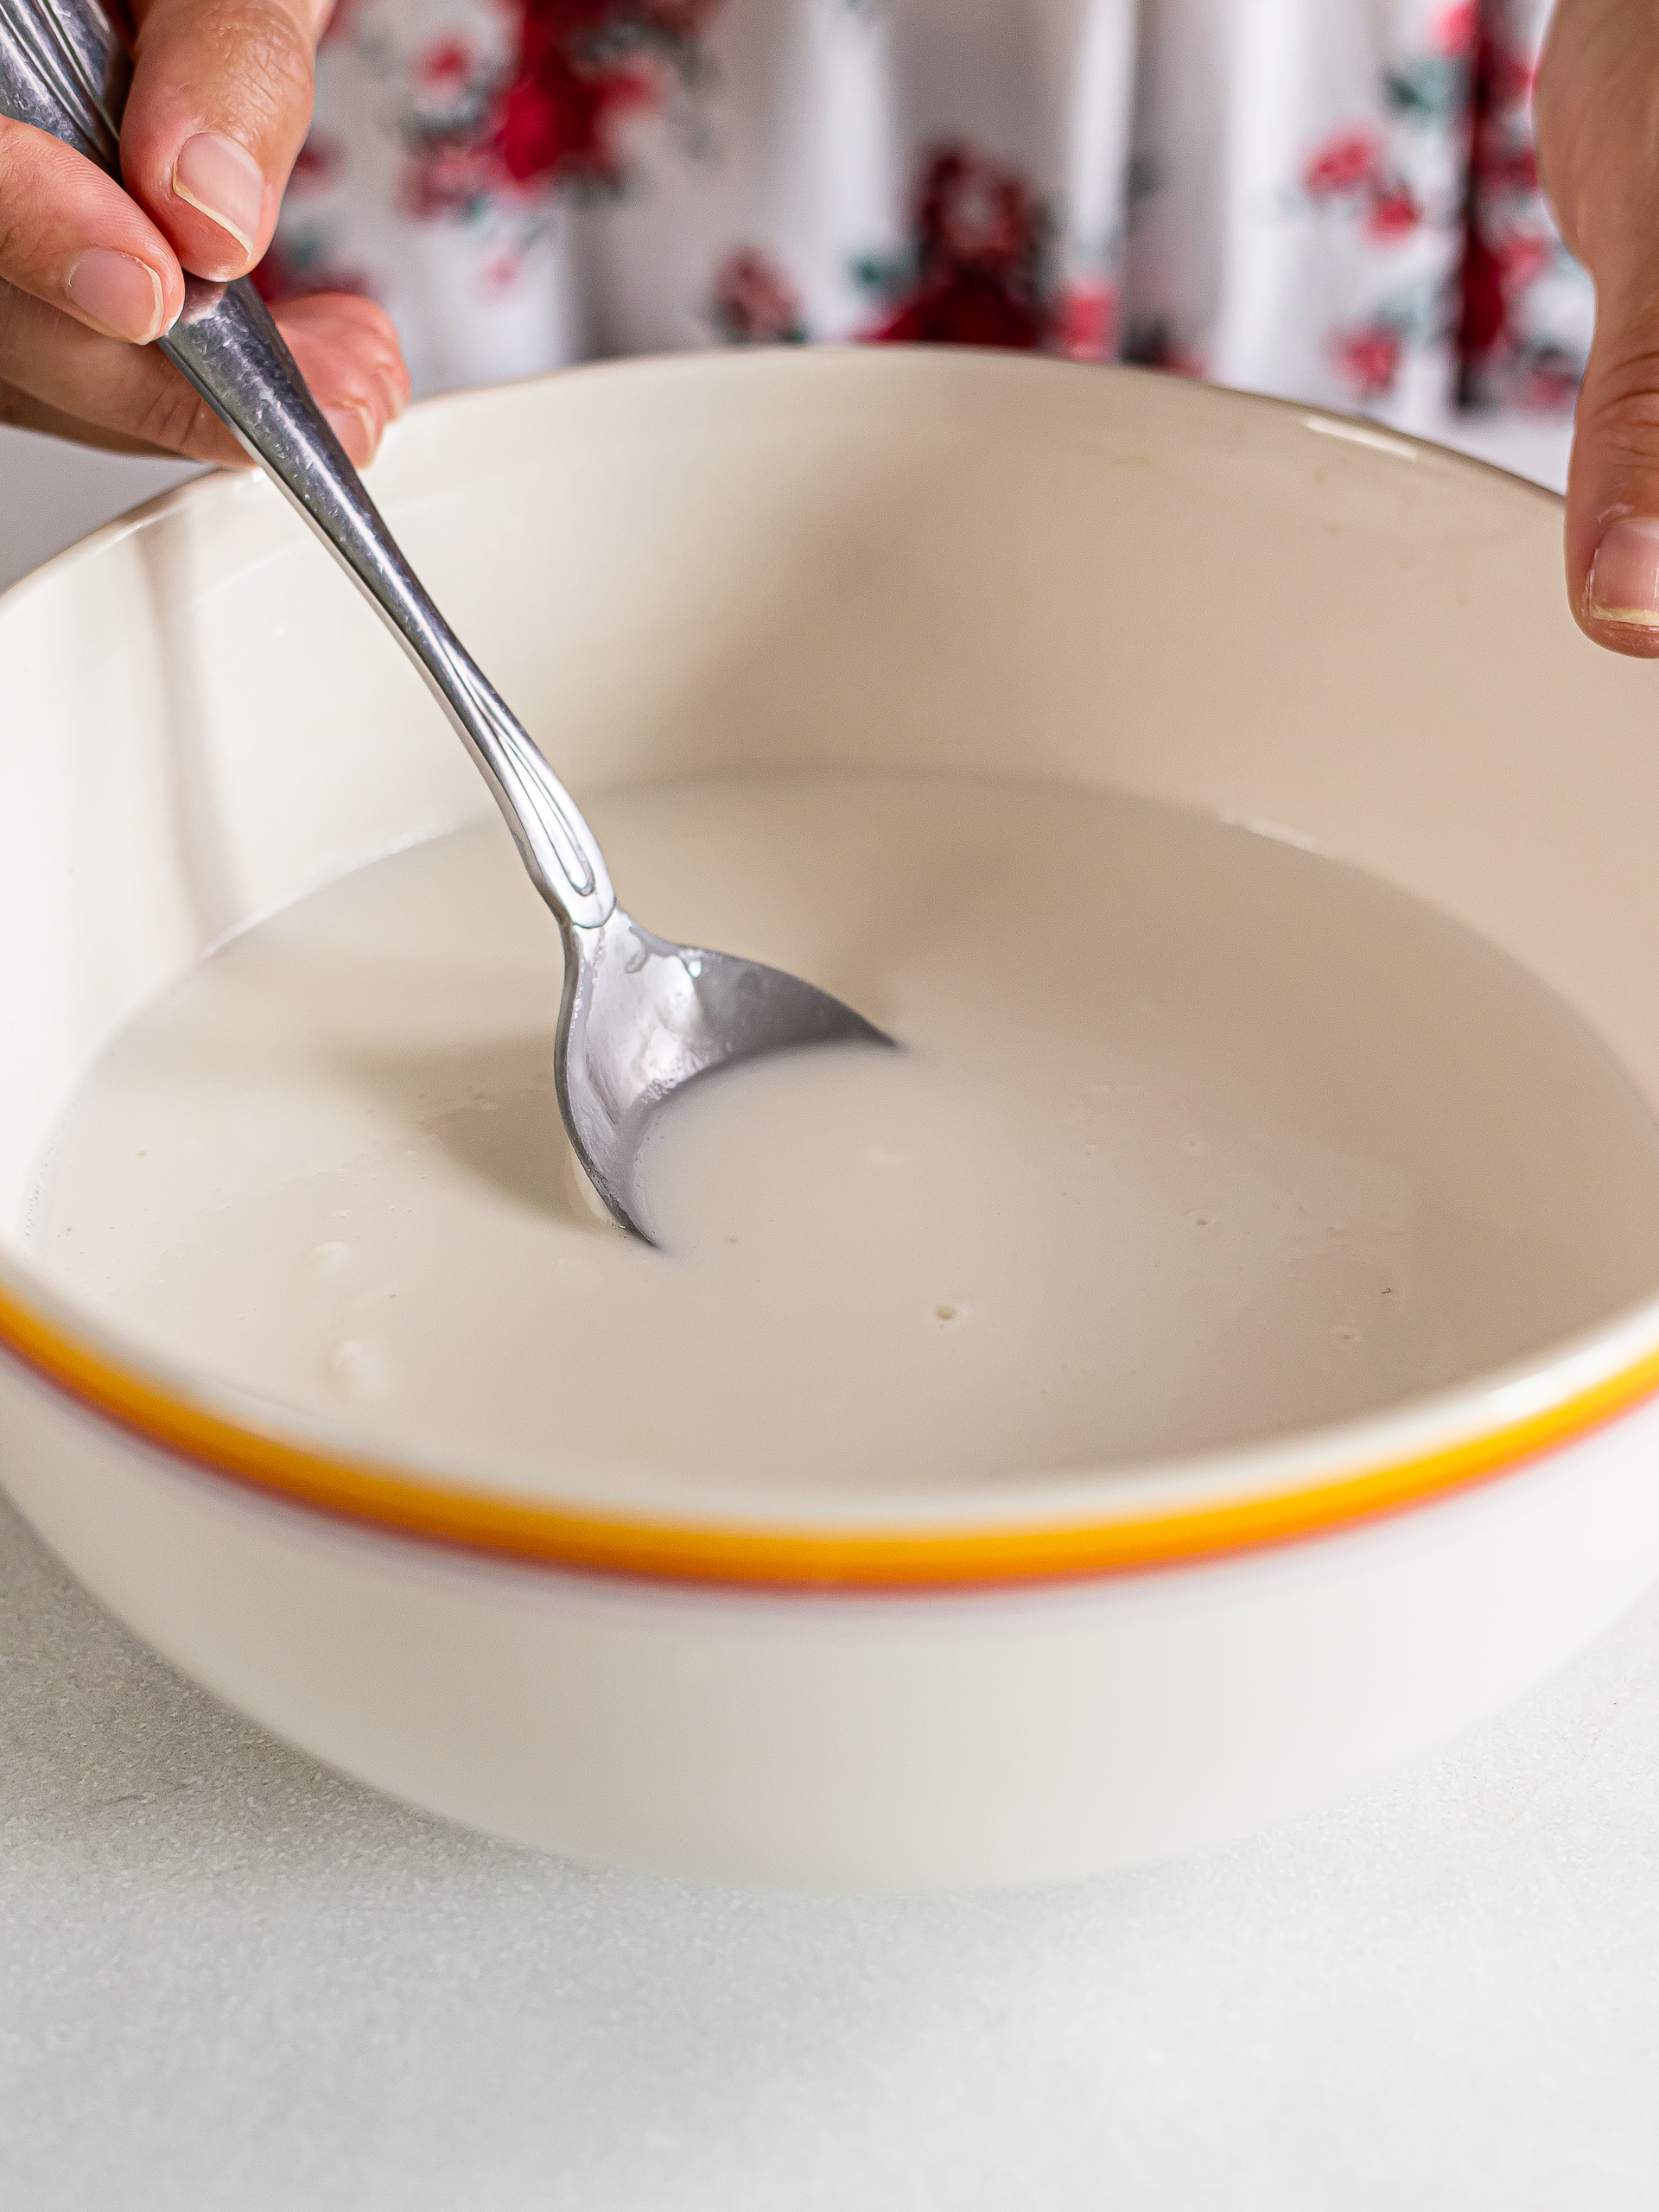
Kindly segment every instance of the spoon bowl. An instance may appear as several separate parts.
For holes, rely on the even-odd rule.
[[[697,1077],[779,1051],[834,1043],[893,1044],[888,1036],[833,996],[778,969],[721,953],[667,942],[650,933],[619,906],[598,928],[565,930],[565,982],[556,1044],[556,1077],[561,1110],[580,1163],[613,1216],[623,1225],[654,1244],[639,1171],[652,1123],[667,1102]]]

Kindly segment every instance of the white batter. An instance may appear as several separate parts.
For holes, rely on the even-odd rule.
[[[500,830],[471,830],[391,857],[251,931],[124,1032],[92,1072],[49,1162],[32,1231],[40,1260],[130,1334],[207,1371],[416,1450],[537,1486],[574,1465],[589,1489],[626,1469],[887,1491],[1135,1460],[1325,1421],[1492,1366],[1599,1317],[1659,1281],[1659,1140],[1622,1072],[1554,1001],[1478,941],[1366,878],[1267,838],[1160,805],[1046,786],[837,775],[649,789],[595,804],[592,816],[628,906],[656,930],[785,965],[848,999],[911,1048],[810,1053],[707,1083],[677,1108],[652,1159],[652,1203],[671,1249],[654,1253],[595,1220],[563,1139],[550,1079],[560,944]]]

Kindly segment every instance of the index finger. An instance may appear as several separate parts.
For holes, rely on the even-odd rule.
[[[31,126],[0,115],[0,283],[8,283],[102,333],[143,345],[171,325],[183,302],[184,285],[173,252],[150,221],[118,183],[64,142]]]

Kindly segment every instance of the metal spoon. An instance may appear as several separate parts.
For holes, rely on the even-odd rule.
[[[558,1103],[576,1156],[607,1207],[622,1226],[652,1242],[638,1176],[642,1141],[663,1106],[696,1077],[781,1050],[836,1041],[893,1042],[851,1008],[815,987],[769,966],[658,938],[620,906],[593,832],[523,728],[455,638],[407,563],[331,428],[316,406],[264,305],[246,279],[226,285],[190,278],[181,317],[159,344],[344,564],[414,660],[473,755],[509,824],[530,876],[560,924],[565,954],[564,988],[555,1040]],[[118,136],[131,65],[97,0],[3,0],[0,7],[0,111],[59,137],[119,181]]]

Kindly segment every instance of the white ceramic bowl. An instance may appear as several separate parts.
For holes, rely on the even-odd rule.
[[[817,1883],[975,1883],[1068,1874],[1206,1844],[1307,1806],[1484,1713],[1571,1654],[1659,1571],[1659,1305],[1646,1303],[1516,1369],[1367,1419],[1230,1455],[873,1507],[823,1495],[758,1523],[714,1492],[599,1510],[555,1469],[545,1497],[500,1495],[459,1468],[378,1465],[346,1438],[149,1360],[54,1296],[30,1266],[22,1231],[44,1146],[79,1077],[113,1029],[232,931],[389,848],[486,812],[484,789],[393,647],[262,480],[198,482],[56,561],[0,604],[0,1474],[21,1508],[89,1587],[152,1643],[233,1705],[338,1767],[459,1820],[594,1859]],[[1505,948],[1567,999],[1659,1101],[1659,725],[1650,670],[1599,656],[1574,632],[1560,599],[1557,501],[1488,470],[1352,423],[1152,377],[952,353],[782,353],[611,366],[421,408],[391,441],[375,488],[435,594],[576,788],[791,761],[1011,772],[1112,785],[1280,824],[1417,893]]]

